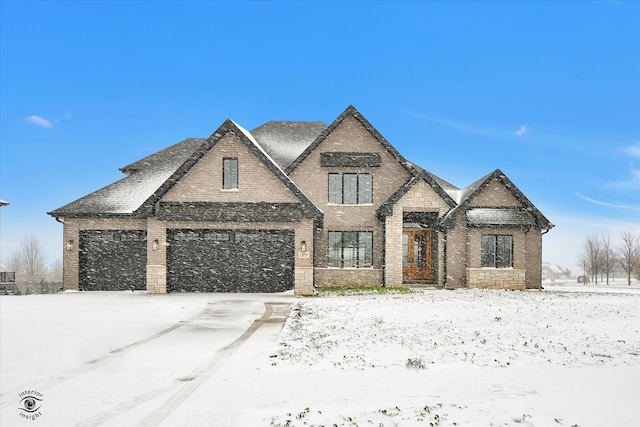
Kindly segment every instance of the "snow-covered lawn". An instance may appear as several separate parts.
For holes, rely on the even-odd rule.
[[[336,400],[345,399],[341,408],[308,400],[308,404],[289,410],[293,417],[283,414],[275,418],[275,424],[288,425],[331,425],[337,421],[339,425],[431,425],[576,425],[585,426],[640,425],[640,294],[637,289],[584,288],[548,285],[544,292],[450,291],[427,291],[419,295],[374,297],[326,298],[301,301],[296,304],[281,336],[280,349],[273,355],[283,373],[292,367],[305,368],[309,377],[332,374],[349,379],[341,386],[334,382]]]
[[[457,426],[640,426],[640,287],[616,284],[609,287],[545,283],[545,291],[456,291],[428,290],[408,295],[374,295],[299,299],[287,294],[262,295],[196,294],[150,296],[139,293],[87,293],[0,298],[0,392],[2,396],[2,426],[25,425],[16,408],[18,392],[31,385],[44,395],[42,416],[29,425],[304,426],[407,426],[422,425]],[[265,322],[243,342],[236,340],[264,311],[264,302],[292,305],[286,324]]]

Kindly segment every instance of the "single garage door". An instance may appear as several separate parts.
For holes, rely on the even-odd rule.
[[[167,251],[167,292],[280,292],[294,288],[294,230],[187,230],[175,229],[167,231],[168,246]]]
[[[146,230],[81,230],[79,236],[79,285],[81,290],[146,290],[146,263],[147,259],[146,246]]]

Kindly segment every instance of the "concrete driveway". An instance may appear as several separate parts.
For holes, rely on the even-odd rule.
[[[187,320],[181,320],[153,333],[108,351],[102,351],[100,355],[59,372],[53,372],[35,377],[12,378],[3,364],[3,375],[12,385],[2,389],[0,406],[2,413],[1,426],[24,425],[17,409],[20,403],[20,393],[25,390],[35,390],[44,395],[40,418],[33,420],[34,425],[61,426],[138,425],[142,426],[183,425],[179,420],[168,420],[204,383],[216,381],[216,375],[258,330],[269,335],[274,343],[295,299],[291,294],[214,294],[197,296],[207,300],[203,309]],[[46,364],[46,347],[30,352],[42,352],[33,364]],[[153,296],[148,301],[163,303],[172,296]],[[13,359],[17,354],[5,348],[3,339],[3,356]],[[68,338],[59,342],[59,346],[72,345]],[[38,372],[47,372],[46,366],[38,366]],[[16,300],[2,300],[4,307]],[[78,339],[82,339],[84,332],[79,332]]]

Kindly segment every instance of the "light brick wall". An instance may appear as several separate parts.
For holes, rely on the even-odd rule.
[[[237,136],[232,133],[228,133],[219,140],[215,146],[198,161],[163,197],[161,201],[186,202],[261,202],[300,202],[286,186]],[[223,161],[224,157],[238,158],[238,171],[239,182],[237,190],[223,190]]]
[[[467,288],[495,289],[522,290],[526,289],[525,280],[525,269],[502,269],[480,268],[467,268]]]
[[[525,251],[526,287],[529,289],[540,289],[542,286],[542,235],[540,230],[532,229],[525,235]]]
[[[378,287],[382,282],[382,272],[384,261],[384,226],[377,217],[376,212],[379,206],[383,203],[402,185],[410,179],[410,175],[355,117],[349,115],[334,130],[290,175],[291,179],[324,214],[324,228],[315,233],[315,261],[316,270],[315,281],[317,286],[326,286],[329,282],[333,286],[348,282]],[[342,274],[334,269],[327,269],[327,248],[328,231],[373,231],[373,270],[360,269]],[[357,173],[371,173],[373,177],[373,203],[369,205],[329,205],[328,200],[328,173]],[[378,153],[381,157],[381,167],[320,167],[320,156],[321,152],[355,152]]]
[[[458,218],[455,228],[446,231],[446,277],[445,284],[448,289],[466,288],[466,269],[468,265],[467,255],[468,251],[466,220],[465,218]]]
[[[386,217],[385,226],[385,286],[401,286],[403,282],[403,269],[402,265],[403,257],[402,237],[403,231],[403,212],[436,212],[439,217],[443,216],[450,208],[442,199],[425,181],[419,181],[393,206],[393,214]],[[442,285],[444,281],[444,241],[442,233],[433,233],[437,241],[437,248],[436,285]]]
[[[470,202],[469,207],[519,207],[523,205],[513,196],[513,194],[505,188],[503,184],[496,179],[494,179],[487,187]]]

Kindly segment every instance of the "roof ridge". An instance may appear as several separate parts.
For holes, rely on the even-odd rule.
[[[322,141],[329,135],[350,115],[360,122],[366,130],[370,132],[379,143],[413,176],[415,172],[408,166],[407,161],[376,129],[353,105],[349,105],[303,152],[285,170],[287,174],[295,170]]]

